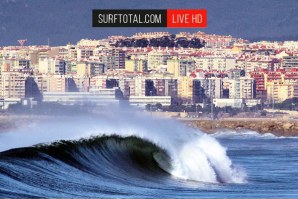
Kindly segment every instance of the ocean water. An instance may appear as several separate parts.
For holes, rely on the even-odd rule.
[[[95,197],[130,198],[135,197],[182,198],[230,198],[298,198],[298,138],[275,137],[271,134],[260,135],[252,131],[235,132],[231,131],[219,132],[210,136],[199,130],[190,128],[175,120],[157,118],[131,113],[121,113],[116,116],[108,115],[104,117],[72,117],[31,124],[25,127],[0,134],[0,197],[57,197],[78,198]]]

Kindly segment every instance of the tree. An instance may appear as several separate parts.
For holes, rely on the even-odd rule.
[[[285,110],[297,110],[296,106],[297,108],[298,106],[298,99],[297,97],[293,97],[295,98],[287,99],[284,101],[280,103],[276,103],[274,106],[276,107],[274,108]],[[272,104],[270,104],[269,107],[272,107]]]
[[[151,104],[146,104],[145,108],[147,111],[151,111]]]
[[[260,113],[261,116],[266,116],[267,114],[267,112],[265,111],[261,111],[261,115]]]
[[[204,47],[205,43],[205,42],[200,40],[200,39],[194,37],[194,38],[189,39],[185,37],[182,37],[176,38],[176,35],[169,35],[171,36],[167,36],[157,37],[149,39],[143,38],[139,39],[129,38],[117,40],[114,44],[110,44],[116,47],[139,47],[143,48],[148,47],[168,47],[172,48],[173,47],[194,48],[200,48]]]
[[[160,103],[158,103],[154,106],[156,106],[156,109],[162,109],[162,104]]]

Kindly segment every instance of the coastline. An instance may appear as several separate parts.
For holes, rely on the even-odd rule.
[[[274,134],[276,136],[282,136],[289,137],[298,136],[298,119],[270,118],[227,118],[216,120],[212,120],[204,118],[191,118],[173,117],[178,120],[193,128],[197,128],[200,129],[204,132],[210,134],[215,133],[219,130],[234,130],[236,131],[251,130],[261,134],[270,133]],[[0,132],[6,132],[10,130],[18,128],[22,128],[29,124],[47,120],[49,121],[53,119],[58,118],[48,115],[26,115],[2,114],[0,117]],[[57,116],[63,118],[70,116]],[[160,116],[159,114],[154,116]]]
[[[225,119],[216,120],[198,119],[178,119],[180,120],[188,125],[188,126],[201,129],[203,132],[212,134],[216,132],[221,129],[229,130],[230,129],[238,131],[249,130],[255,131],[260,134],[270,133],[276,136],[293,137],[298,135],[298,120],[288,120],[280,118],[227,118]]]

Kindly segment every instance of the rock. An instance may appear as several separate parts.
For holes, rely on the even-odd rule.
[[[265,133],[273,133],[274,135],[281,136],[297,136],[298,138],[298,121],[280,120],[273,120],[265,119],[255,120],[251,120],[248,118],[245,120],[231,120],[217,120],[212,121],[208,120],[188,121],[189,122],[194,124],[196,124],[192,126],[195,127],[202,129],[205,132],[212,133],[217,131],[217,129],[246,129],[256,131],[262,134]]]
[[[268,132],[269,130],[269,128],[267,127],[261,128],[261,131],[264,132]]]
[[[293,124],[291,123],[285,123],[284,125],[283,123],[283,128],[284,130],[288,130],[292,128],[293,126]]]
[[[271,130],[271,131],[276,129],[276,126],[272,124],[272,125],[269,126],[269,130]]]
[[[236,129],[240,129],[244,128],[244,125],[236,125],[235,129],[236,127]]]
[[[181,118],[186,118],[187,117],[187,113],[185,112],[181,112],[180,115]]]

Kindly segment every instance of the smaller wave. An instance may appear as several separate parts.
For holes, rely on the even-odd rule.
[[[266,133],[262,134],[255,131],[245,130],[237,130],[239,131],[233,130],[220,130],[213,134],[209,134],[213,137],[218,138],[241,139],[253,138],[266,139],[276,139],[293,138],[298,138],[296,137],[291,137],[277,136],[271,133]]]

